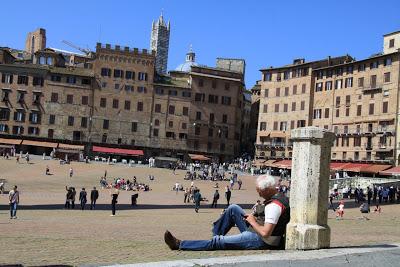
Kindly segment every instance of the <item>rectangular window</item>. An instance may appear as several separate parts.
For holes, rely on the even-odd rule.
[[[131,125],[131,132],[137,132],[138,124],[137,122],[132,122]]]
[[[346,106],[350,106],[351,101],[351,97],[352,96],[348,95],[346,97]]]
[[[148,77],[147,73],[139,72],[138,75],[138,80],[141,81],[147,81]]]
[[[281,122],[280,125],[280,131],[286,131],[287,129],[287,122]]]
[[[134,86],[130,85],[125,85],[124,87],[126,92],[134,92]]]
[[[50,125],[55,124],[55,115],[51,114],[50,116],[49,114],[49,123]]]
[[[75,84],[76,82],[76,77],[72,76],[68,76],[66,79],[66,82],[70,84]]]
[[[273,124],[273,130],[276,131],[278,130],[278,123],[276,120]]]
[[[114,69],[114,77],[117,78],[122,78],[123,76],[123,71],[118,69]]]
[[[205,100],[205,94],[203,93],[196,93],[195,96],[195,101],[198,102],[204,102]]]
[[[388,113],[388,102],[383,102],[382,105],[382,109],[383,107],[382,113]]]
[[[335,80],[335,89],[341,89],[342,87],[342,79],[337,79],[339,80]]]
[[[130,110],[131,104],[131,102],[127,100],[126,100],[124,104],[124,109],[126,110]]]
[[[332,90],[332,81],[327,81],[325,84],[325,90],[328,91]]]
[[[278,97],[280,97],[280,88],[276,88],[276,92],[275,96]]]
[[[69,104],[73,104],[73,95],[67,95],[67,103]]]
[[[289,87],[285,87],[284,95],[287,96],[289,95]]]
[[[213,128],[209,128],[208,131],[208,135],[209,137],[213,137]]]
[[[363,87],[364,85],[364,77],[360,77],[359,79],[358,77],[358,85],[359,87]]]
[[[260,122],[260,127],[259,125],[260,131],[265,131],[267,128],[267,123],[265,122]]]
[[[181,125],[182,130],[183,129],[187,129],[187,123],[184,123],[184,121]]]
[[[362,110],[362,105],[357,105],[357,116],[361,116]]]
[[[161,113],[161,104],[155,104],[155,113]]]
[[[102,77],[106,76],[111,77],[111,69],[107,68],[102,68],[101,71],[101,76],[104,76]]]
[[[138,102],[137,105],[137,111],[143,111],[143,102]]]
[[[320,109],[314,109],[313,112],[313,119],[321,119],[322,115],[321,112],[322,114],[322,110]]]
[[[147,88],[142,86],[138,86],[137,88],[137,92],[140,93],[147,93]]]
[[[87,128],[87,117],[82,117],[81,120],[81,127],[83,128]]]
[[[395,43],[395,39],[390,39],[389,42],[389,48],[393,48]]]
[[[323,91],[323,83],[322,82],[318,82],[317,84],[316,82],[316,86],[315,90],[316,92],[320,92]]]
[[[43,77],[33,77],[33,84],[31,85],[36,86],[43,86],[44,82],[44,81]]]
[[[168,113],[172,115],[176,114],[175,113],[175,106],[171,105],[170,105],[168,110],[170,111]]]
[[[223,114],[222,118],[222,122],[225,123],[229,122],[228,121],[228,115],[224,114]]]
[[[100,101],[100,107],[101,107],[105,108],[106,106],[106,98],[101,98]]]
[[[266,99],[269,95],[269,89],[265,89],[264,92],[264,97],[266,97]]]
[[[191,96],[191,92],[186,91],[182,91],[182,97],[186,97],[190,98]]]
[[[197,126],[195,128],[195,135],[200,135],[200,128],[201,127]]]
[[[19,85],[25,84],[23,85],[28,85],[29,79],[29,77],[24,75],[18,75],[17,80],[17,84],[21,84]]]
[[[212,88],[215,89],[217,88],[217,81],[213,80],[212,81]]]
[[[379,62],[377,61],[373,61],[375,62],[371,62],[370,65],[370,69],[373,69],[378,68],[379,64]]]
[[[290,76],[290,71],[284,71],[284,80],[288,80]]]
[[[201,114],[202,116],[201,112],[197,111],[196,114],[196,120],[201,120],[201,116],[202,118]]]
[[[221,104],[226,105],[231,105],[231,97],[223,96],[221,98]]]
[[[264,74],[264,81],[271,81],[272,79],[272,74],[268,72],[267,72],[265,73]]]
[[[211,124],[214,123],[215,118],[214,113],[210,113],[209,121]]]
[[[88,105],[88,96],[82,96],[81,100],[81,104],[84,105]]]
[[[125,77],[126,79],[130,79],[134,80],[135,78],[135,72],[131,71],[126,71],[125,73]]]
[[[216,95],[211,95],[210,93],[208,101],[210,103],[218,104],[218,96]]]
[[[109,129],[109,120],[103,120],[103,129]]]
[[[374,103],[370,103],[369,106],[369,115],[373,115],[374,113]]]
[[[385,59],[384,60],[384,66],[388,66],[392,65],[392,59],[391,58],[387,58]]]
[[[302,94],[306,93],[306,84],[302,84]]]
[[[188,116],[188,109],[189,111],[188,107],[183,107],[182,113],[184,116]]]
[[[227,81],[224,85],[224,89],[228,91],[229,91],[230,87],[230,83],[228,82]]]
[[[159,133],[159,129],[153,129],[153,136],[158,137]]]
[[[268,111],[268,104],[264,104],[263,107],[263,113],[267,113]]]
[[[72,116],[68,116],[68,126],[73,126],[74,124],[74,117]]]
[[[325,108],[325,118],[329,118],[329,113],[330,109],[329,108]]]
[[[336,109],[336,117],[339,117],[340,115],[340,109]]]
[[[375,75],[371,75],[370,80],[370,84],[371,88],[376,88],[376,84],[377,86],[376,81],[377,76]]]
[[[346,118],[347,117],[350,115],[350,109],[348,106],[345,111]]]
[[[279,112],[279,104],[275,104],[275,111],[274,109],[275,113],[277,113]]]
[[[119,83],[115,83],[114,89],[119,90],[120,86],[120,84]]]
[[[168,95],[173,96],[177,96],[177,90],[169,90],[168,93]]]
[[[293,119],[290,124],[290,128],[293,129],[295,128],[295,122]]]
[[[292,102],[291,107],[291,111],[296,111],[296,102]]]
[[[199,87],[203,87],[204,85],[204,81],[201,79],[199,79],[198,82]]]
[[[350,78],[346,78],[345,81],[345,88],[349,88],[353,86],[353,79],[351,76]]]
[[[387,83],[385,82],[390,82],[390,72],[386,72],[388,73],[384,73],[384,82]]]
[[[41,122],[41,116],[40,114],[36,112],[33,112],[29,114],[29,121],[33,124],[37,124]]]
[[[155,88],[155,93],[159,95],[163,95],[164,94],[164,90],[160,88]]]
[[[285,103],[284,105],[284,109],[283,112],[287,112],[288,110],[288,104]]]
[[[341,101],[340,96],[337,96],[336,99],[336,107],[340,107],[340,103]]]
[[[112,103],[113,108],[117,109],[119,106],[119,100],[117,99],[113,99],[113,105]]]
[[[16,111],[18,112],[14,112],[14,121],[23,122],[25,121],[25,112],[23,111]]]
[[[52,93],[51,96],[51,102],[53,103],[57,103],[58,101],[58,93]]]
[[[358,72],[360,72],[365,71],[366,65],[367,64],[361,64],[359,65],[358,66]]]
[[[301,105],[300,110],[303,110],[301,111],[305,110],[305,101],[301,101]]]
[[[293,88],[293,92],[292,90],[294,96],[295,95],[297,94],[297,85],[294,85]]]
[[[13,83],[13,76],[14,75],[10,74],[3,73],[2,76],[2,83],[11,84]]]

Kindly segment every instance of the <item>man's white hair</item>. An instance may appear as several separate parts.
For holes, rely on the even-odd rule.
[[[270,175],[266,174],[267,175],[261,175],[257,178],[256,183],[257,187],[261,190],[264,190],[269,187],[273,187],[275,188],[276,183],[275,178]]]

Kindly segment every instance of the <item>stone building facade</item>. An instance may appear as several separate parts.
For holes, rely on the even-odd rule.
[[[155,70],[156,55],[154,51],[149,51],[97,43],[95,52],[88,56],[81,56],[79,64],[71,64],[69,57],[53,49],[44,49],[36,51],[30,62],[12,57],[8,48],[1,49],[0,75],[1,79],[0,128],[0,137],[38,141],[34,152],[43,151],[48,152],[58,142],[85,146],[87,153],[95,145],[137,149],[143,150],[146,156],[170,156],[185,159],[189,153],[206,155],[219,160],[230,159],[239,154],[243,111],[244,104],[243,99],[244,77],[243,73],[226,69],[194,65],[194,52],[188,53],[185,67],[168,75],[158,75]],[[41,144],[46,146],[40,149]]]
[[[292,64],[278,68],[271,68],[262,70],[261,94],[259,120],[256,145],[256,156],[262,158],[291,158],[291,144],[288,130],[304,126],[316,126],[332,131],[336,134],[336,139],[331,156],[332,160],[351,161],[365,161],[398,164],[399,153],[397,132],[399,100],[399,52],[392,47],[400,47],[396,39],[400,33],[385,35],[384,52],[362,60],[355,60],[349,56],[334,58],[306,63],[296,61]],[[300,69],[300,76],[296,75]]]

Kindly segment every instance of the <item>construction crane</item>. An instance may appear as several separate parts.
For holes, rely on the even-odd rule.
[[[86,54],[87,55],[89,55],[93,52],[89,49],[82,48],[66,40],[62,40],[63,43],[69,46]]]

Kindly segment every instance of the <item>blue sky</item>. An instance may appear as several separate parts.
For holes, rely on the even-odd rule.
[[[191,43],[198,63],[213,66],[217,57],[241,58],[246,59],[246,85],[249,89],[261,76],[259,69],[271,66],[278,66],[291,63],[294,58],[304,57],[307,61],[346,54],[350,54],[358,59],[364,58],[381,51],[383,43],[382,35],[389,32],[400,30],[400,0],[372,1],[351,0],[269,1],[210,0],[196,1],[183,0],[133,1],[120,0],[116,1],[72,0],[66,1],[18,1],[18,5],[1,15],[0,46],[7,46],[17,48],[24,48],[26,33],[40,27],[47,28],[47,46],[72,50],[60,41],[64,39],[81,46],[94,49],[96,42],[108,43],[148,49],[150,41],[151,21],[158,18],[162,9],[165,19],[171,20],[171,33],[168,69],[173,69],[183,61]]]

